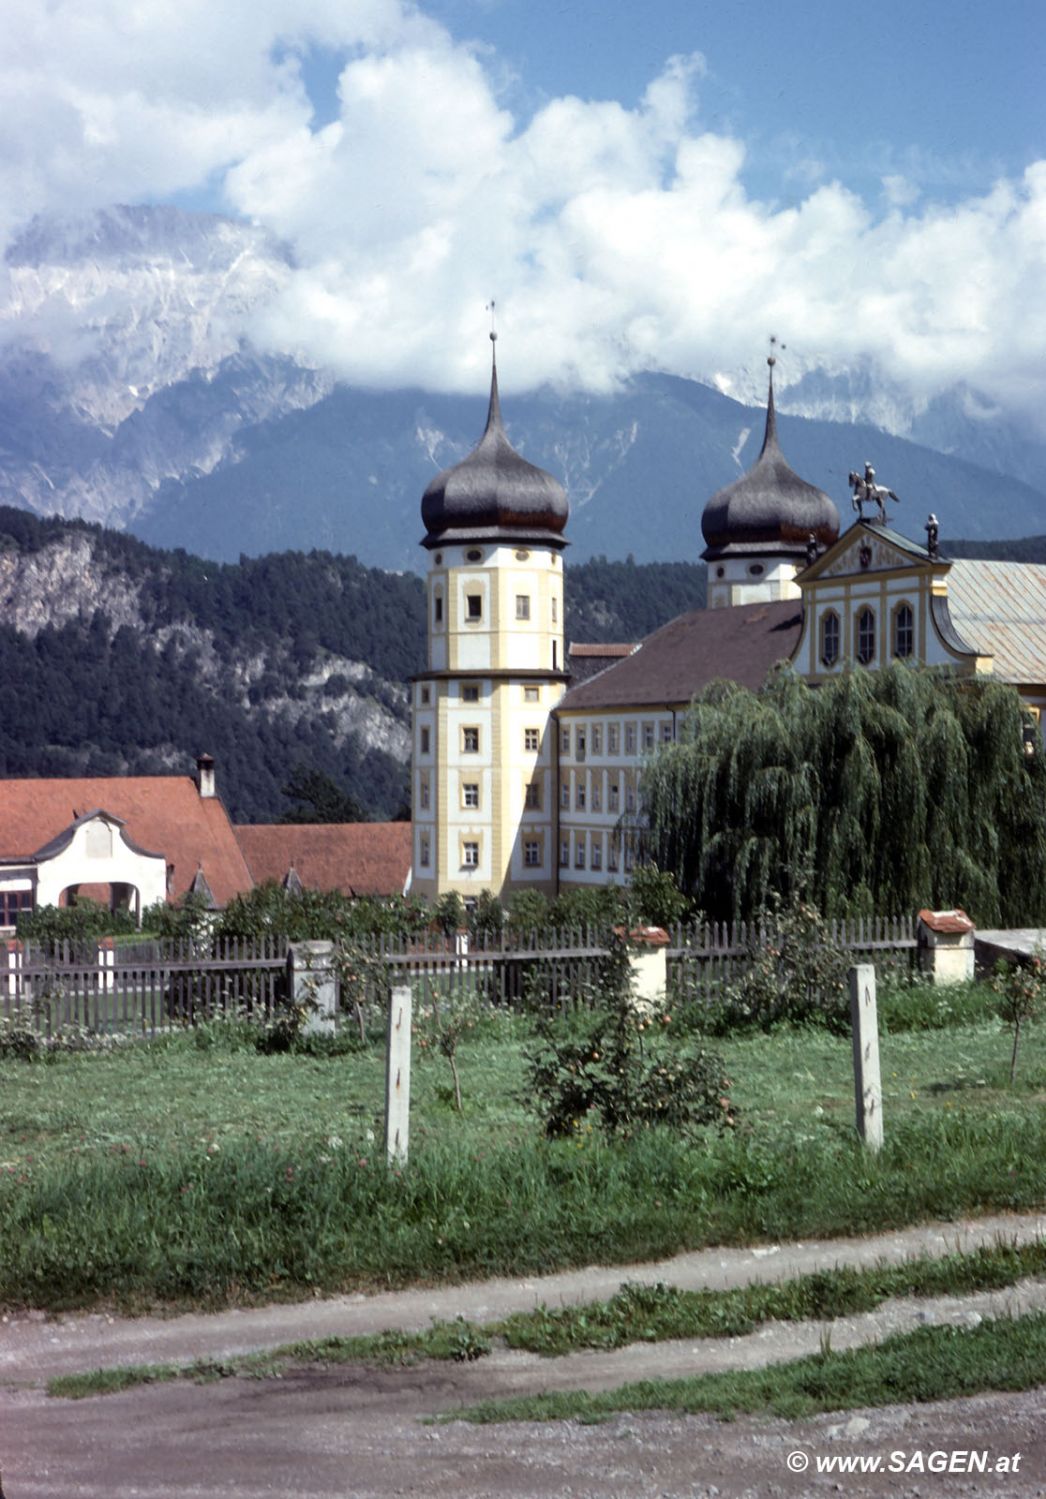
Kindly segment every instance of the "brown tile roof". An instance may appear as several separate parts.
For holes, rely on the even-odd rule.
[[[168,885],[171,899],[184,895],[201,865],[217,902],[222,906],[237,894],[251,889],[251,876],[223,804],[218,798],[201,798],[194,780],[187,776],[111,777],[0,780],[0,859],[28,858],[55,838],[81,814],[97,810],[109,812],[124,822],[126,835],[137,847],[163,855],[174,869]]]
[[[778,601],[695,611],[680,616],[647,638],[635,652],[565,693],[557,711],[587,710],[685,704],[714,679],[729,679],[754,689],[761,686],[772,666],[790,656],[801,635],[802,614],[800,601]]]
[[[634,643],[602,644],[603,643],[583,644],[571,643],[568,649],[566,665],[571,684],[575,686],[587,681],[616,661],[629,655],[639,647]]]
[[[256,883],[272,880],[282,882],[292,866],[306,889],[339,890],[348,895],[390,895],[403,893],[411,863],[411,825],[407,822],[388,823],[239,825],[234,830]]]

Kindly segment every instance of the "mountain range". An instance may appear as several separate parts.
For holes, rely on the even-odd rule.
[[[255,318],[284,283],[291,263],[287,250],[249,224],[165,207],[112,209],[75,219],[35,221],[6,253],[0,314],[0,501],[44,515],[78,516],[131,532],[149,543],[219,560],[318,547],[394,571],[419,568],[420,496],[432,474],[467,453],[482,429],[487,392],[466,397],[415,390],[365,390],[341,385],[332,372],[259,350],[249,339]],[[503,408],[510,437],[521,452],[562,479],[571,498],[571,556],[696,560],[701,550],[700,513],[708,497],[754,461],[762,435],[765,365],[735,372],[729,389],[651,370],[609,395],[548,389],[512,391],[510,347],[501,358]],[[894,523],[917,538],[931,510],[947,537],[1012,537],[1046,531],[1046,447],[963,386],[920,405],[858,357],[849,367],[779,369],[779,438],[792,465],[848,511],[847,474],[869,460],[902,501]]]

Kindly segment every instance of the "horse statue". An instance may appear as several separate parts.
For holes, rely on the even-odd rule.
[[[892,490],[875,482],[875,471],[870,463],[866,463],[863,477],[852,470],[849,475],[849,484],[853,492],[853,506],[861,519],[865,519],[863,508],[864,503],[874,504],[877,508],[877,520],[884,525],[887,519],[885,501],[889,499],[899,503],[899,498]]]

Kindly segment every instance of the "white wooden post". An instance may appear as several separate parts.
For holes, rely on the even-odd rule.
[[[391,992],[387,1037],[385,1118],[385,1139],[387,1158],[390,1164],[405,1164],[408,1159],[412,1005],[412,988],[407,984],[394,986]]]
[[[855,1085],[856,1129],[870,1151],[877,1152],[883,1145],[882,1095],[876,993],[876,976],[874,966],[867,964],[849,968],[849,981]]]
[[[24,944],[18,939],[12,939],[7,942],[8,968],[7,986],[9,999],[20,1002],[22,995],[22,971],[24,963]]]
[[[99,975],[99,988],[102,993],[111,994],[115,986],[115,943],[113,937],[103,937],[98,940],[97,947],[97,964]]]

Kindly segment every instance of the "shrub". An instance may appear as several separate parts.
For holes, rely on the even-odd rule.
[[[546,1016],[537,1021],[538,1045],[527,1055],[528,1097],[542,1119],[546,1135],[554,1138],[572,1133],[593,1117],[611,1135],[630,1136],[640,1129],[663,1125],[683,1131],[710,1124],[733,1124],[734,1118],[724,1064],[717,1054],[698,1045],[666,1044],[672,1017],[664,1013],[647,1016],[637,1009],[628,990],[617,997],[611,1009],[567,1022]]]
[[[726,987],[722,1005],[713,1022],[721,1030],[751,1027],[769,1030],[781,1022],[820,1024],[837,1033],[845,1033],[850,1025],[846,981],[850,958],[830,941],[826,923],[814,907],[799,899],[786,906],[777,901],[749,945],[749,965],[740,979]]]

